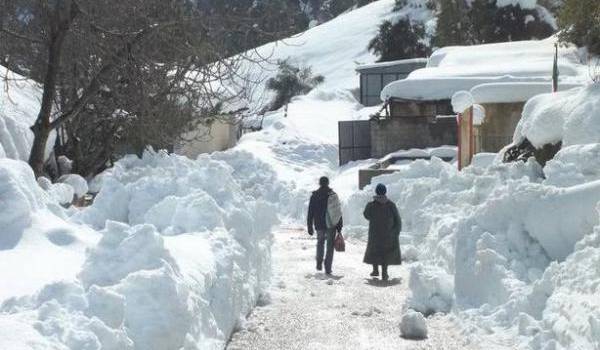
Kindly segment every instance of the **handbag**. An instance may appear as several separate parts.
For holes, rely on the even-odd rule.
[[[345,250],[345,243],[343,235],[342,236],[341,232],[338,232],[334,240],[334,247],[335,251],[342,252],[346,251]]]

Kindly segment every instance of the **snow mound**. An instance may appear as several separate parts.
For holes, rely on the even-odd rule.
[[[486,156],[486,164],[467,167],[459,172],[454,166],[434,158],[430,161],[416,161],[400,167],[396,173],[377,177],[373,182],[386,184],[389,198],[396,203],[403,221],[401,245],[418,251],[419,261],[411,270],[409,285],[412,292],[406,306],[427,314],[439,311],[455,313],[464,319],[469,320],[487,336],[511,337],[524,336],[516,341],[520,346],[541,349],[552,344],[567,348],[594,348],[596,322],[595,301],[588,301],[600,280],[588,267],[596,265],[600,216],[597,207],[600,201],[600,183],[596,163],[598,143],[564,147],[544,169],[534,161],[502,164],[492,161],[493,155]],[[347,230],[354,233],[366,232],[367,223],[356,215],[372,197],[373,187],[368,185],[364,190],[349,196],[344,204],[344,215],[348,218]]]
[[[564,146],[580,144],[600,143],[600,113],[600,84],[595,83],[589,86],[556,93],[539,95],[528,101],[524,108],[522,116],[516,128],[513,139],[513,143],[518,144],[526,138],[535,146],[539,148],[546,144],[554,144],[561,141]]]
[[[594,144],[576,145],[564,147],[556,154],[554,158],[547,162],[543,172],[546,176],[544,184],[560,187],[567,187],[594,181],[600,180],[600,142]]]
[[[453,276],[441,269],[430,266],[424,266],[419,263],[411,267],[409,281],[409,288],[411,291],[411,295],[407,302],[409,308],[417,311],[425,315],[429,315],[440,312],[444,313],[448,313],[451,309],[453,303],[454,285]]]
[[[18,243],[25,228],[31,225],[32,221],[32,213],[43,208],[44,208],[47,197],[41,188],[39,188],[34,178],[31,168],[24,162],[7,159],[0,159],[0,226],[3,230],[0,234],[0,250],[11,249]]]
[[[275,206],[267,202],[272,194],[260,193],[258,183],[273,179],[273,173],[266,170],[264,179],[259,174],[241,184],[235,179],[244,177],[224,161],[204,156],[195,161],[162,152],[147,151],[142,159],[129,155],[102,175],[103,185],[95,203],[90,207],[74,212],[70,220],[88,223],[100,230],[101,240],[87,243],[87,255],[80,262],[65,255],[69,246],[84,247],[85,239],[67,228],[64,222],[56,229],[40,235],[41,228],[35,225],[35,209],[44,210],[46,194],[33,179],[33,174],[25,163],[4,159],[0,161],[0,178],[7,189],[0,192],[16,200],[18,211],[0,210],[13,216],[1,219],[31,225],[36,238],[42,236],[62,248],[62,257],[80,272],[65,281],[46,284],[40,291],[29,296],[7,299],[0,308],[0,323],[15,325],[25,334],[34,330],[43,336],[45,348],[98,349],[222,349],[241,317],[249,312],[265,289],[270,276],[271,227],[277,220]],[[242,151],[219,156],[242,163],[241,159],[252,160],[252,156]],[[46,264],[58,262],[46,247],[39,246],[36,251],[47,258]],[[0,344],[8,340],[13,348],[25,347],[26,337],[19,341],[1,337]],[[55,186],[41,178],[40,182],[50,193]],[[261,163],[254,159],[254,164],[260,169]]]
[[[88,186],[87,182],[84,178],[79,175],[75,174],[69,174],[61,176],[58,180],[58,182],[70,185],[74,191],[74,195],[79,198],[83,197],[88,191]]]
[[[423,339],[427,338],[427,327],[425,318],[422,313],[413,311],[414,310],[408,310],[407,313],[402,316],[400,327],[402,337],[409,339]]]

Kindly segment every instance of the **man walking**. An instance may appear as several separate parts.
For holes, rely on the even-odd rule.
[[[341,209],[341,204],[337,195],[329,186],[329,180],[326,176],[319,179],[319,189],[313,192],[310,198],[307,219],[308,233],[312,236],[316,228],[317,234],[316,270],[321,271],[323,267],[323,259],[324,261],[326,274],[331,274],[334,249],[334,241],[336,232],[341,232],[343,223]]]

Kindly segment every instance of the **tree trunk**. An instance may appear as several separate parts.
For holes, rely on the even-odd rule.
[[[49,54],[46,72],[44,80],[44,86],[40,110],[35,123],[31,128],[34,134],[34,139],[29,159],[29,164],[32,168],[36,177],[44,175],[45,151],[47,142],[52,129],[51,122],[51,115],[56,93],[56,86],[60,63],[60,58],[63,44],[68,28],[61,28],[58,31],[52,34],[49,44]]]

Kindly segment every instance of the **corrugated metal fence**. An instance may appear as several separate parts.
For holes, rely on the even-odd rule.
[[[341,121],[338,123],[339,141],[339,164],[343,165],[351,161],[366,159],[371,158],[371,142],[370,121],[366,120],[361,120],[357,121]]]

